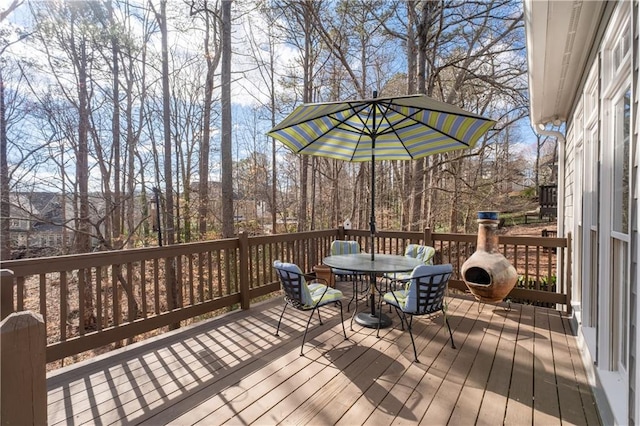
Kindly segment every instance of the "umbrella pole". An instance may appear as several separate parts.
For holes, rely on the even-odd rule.
[[[371,174],[371,205],[370,228],[370,234],[371,260],[373,263],[375,256],[375,214],[374,210],[375,206],[375,156],[373,148],[372,149]],[[370,275],[370,294],[371,316],[375,318],[376,317],[375,296],[375,292],[376,288],[375,284],[376,280],[376,273],[372,272]],[[372,141],[372,147],[375,145],[375,136]]]
[[[377,106],[374,102],[372,114],[373,123],[372,127],[371,138],[372,145],[371,146],[371,211],[370,222],[371,260],[373,263],[375,256],[375,235],[376,231],[375,216],[375,154],[376,132],[377,132],[376,125],[376,112]],[[377,98],[378,93],[374,89],[373,94],[373,98]]]
[[[376,231],[375,216],[375,160],[375,154],[372,153],[371,172],[371,204],[370,227],[370,237],[371,257],[372,262],[375,256],[375,235]]]

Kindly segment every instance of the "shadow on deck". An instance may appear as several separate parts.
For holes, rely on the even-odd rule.
[[[48,374],[48,424],[111,423],[182,424],[389,424],[393,423],[464,424],[600,424],[595,404],[568,321],[558,311],[515,304],[509,312],[498,306],[486,305],[479,311],[478,303],[457,296],[450,301],[449,313],[457,349],[451,349],[441,318],[416,320],[414,327],[421,364],[414,363],[409,334],[398,329],[399,321],[393,313],[394,327],[382,330],[380,339],[375,337],[375,331],[354,325],[353,332],[348,329],[349,317],[345,315],[349,339],[345,341],[336,310],[323,309],[324,326],[313,321],[303,357],[298,354],[307,316],[288,309],[278,338],[273,335],[282,306],[279,298],[208,321],[184,328]]]

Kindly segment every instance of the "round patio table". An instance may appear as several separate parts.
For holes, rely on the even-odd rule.
[[[362,326],[370,328],[378,328],[378,322],[381,329],[391,325],[392,321],[387,315],[380,313],[380,315],[376,314],[375,296],[376,290],[376,278],[377,274],[390,273],[409,272],[423,263],[419,260],[401,255],[379,254],[375,254],[372,260],[371,254],[365,253],[359,253],[357,254],[348,254],[327,256],[323,260],[324,264],[333,268],[370,274],[370,312],[365,312],[357,313],[354,318],[356,322]]]

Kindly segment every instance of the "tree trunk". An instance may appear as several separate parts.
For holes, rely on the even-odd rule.
[[[305,1],[303,17],[304,21],[304,47],[303,70],[303,102],[307,103],[312,101],[313,91],[313,81],[312,79],[313,73],[311,57],[312,43],[311,37],[313,24],[313,12],[310,8],[314,6],[311,2]],[[301,155],[300,160],[300,201],[298,215],[298,232],[307,231],[308,188],[308,174],[309,160],[307,155]]]
[[[113,167],[112,174],[114,179],[112,197],[109,197],[107,204],[111,219],[111,235],[105,232],[105,237],[109,239],[108,244],[112,245],[112,239],[119,240],[122,232],[121,216],[122,218],[122,199],[120,177],[122,172],[121,163],[120,113],[119,70],[119,57],[118,39],[115,33],[115,23],[113,13],[113,5],[111,0],[107,4],[109,15],[109,23],[111,27],[112,34],[111,38],[112,82],[113,109],[112,114],[112,133],[113,155]],[[121,248],[119,243],[117,248]]]
[[[233,176],[232,143],[232,135],[231,131],[232,123],[231,100],[231,10],[232,0],[222,1],[222,53],[221,62],[222,66],[221,73],[221,99],[222,103],[221,120],[221,145],[222,179],[222,215],[223,219],[222,234],[223,238],[231,238],[234,234]]]
[[[87,253],[91,250],[90,237],[89,204],[88,183],[89,176],[88,157],[89,110],[88,93],[87,86],[88,82],[87,69],[86,43],[84,39],[78,47],[78,84],[79,109],[78,144],[76,164],[76,181],[78,186],[79,214],[78,227],[76,237],[76,253]],[[84,291],[84,311],[83,326],[85,330],[95,329],[96,320],[93,302],[93,287],[92,280],[85,280]]]
[[[162,56],[163,125],[164,139],[164,166],[166,218],[165,221],[165,240],[167,245],[175,244],[174,207],[173,175],[171,162],[172,156],[172,147],[170,121],[170,93],[169,70],[168,41],[166,7],[167,0],[161,0],[160,5],[160,13],[155,13],[161,30]],[[179,307],[181,287],[176,282],[176,267],[174,258],[168,258],[165,263],[166,288],[168,297],[168,308],[172,310]],[[180,325],[178,322],[170,325],[169,329],[177,329]]]
[[[218,28],[215,24],[217,17],[207,10],[204,17],[205,23],[205,35],[204,46],[207,65],[207,72],[205,82],[203,113],[202,136],[199,154],[199,207],[198,211],[199,221],[199,232],[201,240],[205,237],[207,232],[207,222],[209,214],[209,166],[210,144],[211,115],[214,84],[214,74],[220,60],[220,50],[211,51],[211,32],[212,20],[214,35]]]
[[[7,156],[7,129],[6,112],[3,74],[0,68],[0,260],[9,260],[11,256],[10,237],[10,212],[9,191],[10,189]]]

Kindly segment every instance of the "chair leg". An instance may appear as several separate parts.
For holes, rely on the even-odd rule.
[[[394,306],[395,309],[398,316],[401,321],[401,330],[403,331],[405,330],[404,326],[406,318],[405,319],[404,313],[401,313],[400,309]]]
[[[377,338],[381,337],[379,335],[381,319],[381,315],[382,297],[379,297],[378,310],[378,316],[377,329],[376,336]]]
[[[348,304],[347,310],[348,312],[350,311],[350,307],[352,303],[356,303],[354,309],[357,310],[357,282],[354,277],[350,277],[349,280],[352,284],[352,296]]]
[[[416,347],[414,339],[412,332],[412,321],[413,317],[411,315],[411,319],[409,323],[408,321],[408,328],[410,335],[414,353],[415,361],[416,363],[420,363],[419,359],[418,358]]]
[[[452,331],[447,317],[445,313],[444,318],[445,322],[448,328],[449,333],[451,341],[451,345],[453,349],[456,349],[456,347],[454,343],[452,332]]]
[[[308,330],[309,326],[315,310],[318,308],[316,307],[314,307],[310,315],[306,325],[305,330],[302,341],[301,347],[300,356],[303,356],[303,350],[304,344]]]
[[[348,340],[348,338],[346,334],[346,330],[344,325],[343,308],[341,301],[336,301],[336,304],[339,306],[340,310],[341,318],[341,322],[343,330],[343,333],[345,337],[345,340]]]
[[[285,302],[284,306],[279,319],[275,336],[279,336],[279,329],[281,322],[282,319],[287,306],[287,303]]]
[[[350,325],[350,330],[353,331],[353,324],[354,318],[357,312],[357,308],[356,310],[355,308],[351,316]]]

